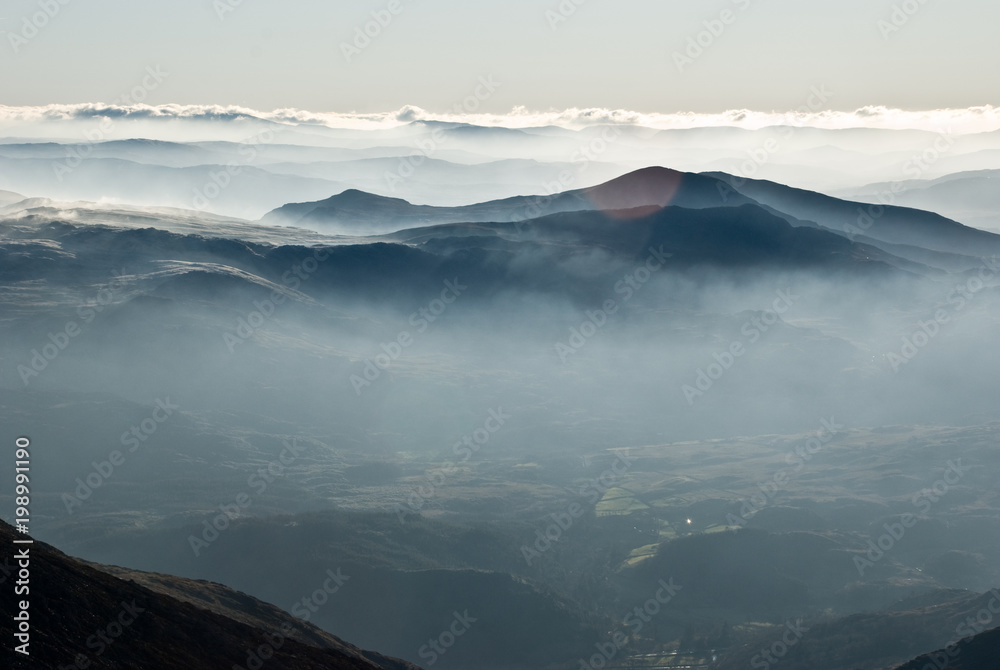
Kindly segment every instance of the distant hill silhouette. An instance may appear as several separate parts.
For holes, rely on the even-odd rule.
[[[633,172],[595,187],[567,191],[550,195],[520,196],[460,207],[438,207],[412,204],[404,200],[379,196],[351,189],[322,201],[288,204],[271,212],[260,220],[264,223],[303,226],[325,231],[349,234],[379,234],[420,226],[465,222],[517,222],[555,213],[581,211],[614,211],[639,209],[641,214],[669,205],[695,209],[720,206],[724,204],[718,181],[714,178],[657,167],[651,167]],[[747,204],[753,201],[737,194],[730,196],[729,204]]]
[[[639,169],[597,186],[547,195],[521,196],[457,207],[418,206],[400,198],[391,198],[351,189],[321,201],[286,204],[262,217],[261,223],[302,227],[328,233],[355,235],[375,235],[445,224],[466,223],[512,223],[521,231],[527,226],[524,222],[553,214],[576,212],[600,212],[615,220],[641,218],[667,206],[696,209],[758,205],[799,228],[818,227],[855,240],[879,247],[882,251],[918,264],[929,262],[935,267],[950,270],[977,264],[975,259],[1000,252],[1000,236],[964,225],[935,213],[901,207],[874,205],[849,201],[768,181],[745,179],[719,172],[692,174],[661,167]]]

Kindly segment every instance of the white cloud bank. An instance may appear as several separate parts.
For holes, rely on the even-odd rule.
[[[102,118],[137,121],[184,120],[212,122],[266,121],[284,124],[325,126],[330,128],[359,129],[393,128],[414,121],[442,121],[519,128],[553,125],[573,129],[603,124],[633,125],[659,129],[678,129],[727,126],[754,129],[778,125],[790,125],[828,129],[869,128],[892,130],[910,129],[965,134],[1000,130],[1000,108],[988,105],[968,108],[912,111],[872,106],[851,111],[787,112],[765,112],[749,110],[733,110],[712,114],[686,112],[664,113],[647,113],[616,109],[593,108],[540,111],[517,107],[506,113],[437,113],[410,106],[384,113],[318,112],[287,108],[266,112],[238,106],[203,105],[116,105],[97,103],[83,103],[25,107],[0,106],[0,131],[41,123]]]

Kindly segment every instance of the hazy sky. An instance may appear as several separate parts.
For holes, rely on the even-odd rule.
[[[324,111],[385,111],[411,104],[435,111],[449,110],[475,91],[480,76],[491,77],[501,86],[482,103],[481,111],[504,112],[519,104],[535,110],[607,106],[649,112],[714,112],[729,109],[786,110],[803,106],[813,85],[824,85],[835,94],[827,108],[850,110],[870,104],[919,110],[1000,103],[1000,42],[996,38],[1000,4],[993,0],[712,0],[350,0],[61,0],[6,0],[0,10],[0,104],[13,105],[113,101],[140,83],[148,65],[170,74],[147,96],[146,103],[236,104],[264,110],[287,107]],[[349,63],[342,49],[371,18],[374,11],[393,18]],[[679,67],[674,56],[725,10],[730,23],[710,24],[718,34],[703,33],[704,52]],[[899,29],[888,33],[894,6],[905,4],[914,15],[896,14]],[[59,9],[51,19],[40,12],[46,3]],[[39,30],[24,27],[34,14]]]

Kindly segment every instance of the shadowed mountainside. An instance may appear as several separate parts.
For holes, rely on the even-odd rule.
[[[726,193],[750,198],[781,213],[816,223],[823,227],[847,236],[866,236],[886,243],[913,245],[940,252],[978,256],[1000,253],[1000,236],[981,230],[965,226],[935,213],[891,205],[874,205],[843,200],[815,192],[791,187],[769,181],[740,178],[722,173],[705,173],[727,184]],[[885,196],[889,202],[893,202],[891,192]]]
[[[64,666],[109,669],[153,668],[186,670],[230,668],[246,665],[251,654],[268,644],[273,655],[267,661],[268,667],[295,670],[409,670],[416,670],[416,666],[358,649],[270,605],[220,585],[109,568],[119,576],[112,576],[91,564],[69,557],[47,544],[12,545],[18,534],[9,524],[0,521],[0,533],[6,546],[29,547],[31,578],[29,594],[15,597],[12,588],[3,588],[0,600],[4,612],[15,612],[17,597],[29,599],[31,632],[30,657],[14,653],[14,668],[50,670]],[[0,631],[7,640],[13,639],[13,619],[5,615]]]
[[[923,655],[901,666],[896,670],[923,670],[929,667],[933,668],[946,667],[952,670],[995,670],[1000,662],[1000,628],[995,628],[959,642],[953,650],[947,650],[943,649],[933,653]],[[947,652],[954,651],[953,655]],[[941,665],[946,662],[945,666]]]

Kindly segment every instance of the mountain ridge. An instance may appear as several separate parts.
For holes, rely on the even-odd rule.
[[[719,205],[724,203],[717,179],[654,166],[631,172],[597,186],[559,192],[547,195],[519,196],[455,207],[439,207],[428,205],[414,205],[405,200],[368,194],[373,197],[361,198],[357,189],[350,189],[321,201],[287,204],[268,213],[259,222],[266,223],[314,227],[349,234],[385,234],[416,225],[430,225],[438,223],[517,222],[548,214],[576,211],[615,211],[672,204],[693,209]],[[736,195],[731,198],[734,204],[750,204],[752,199]],[[359,209],[358,202],[363,202],[368,209]]]

